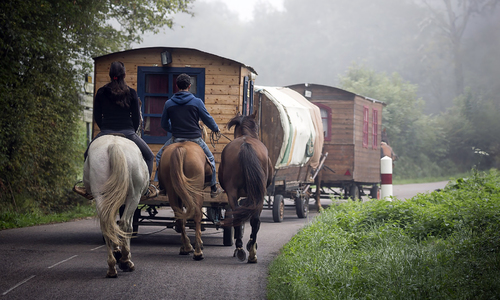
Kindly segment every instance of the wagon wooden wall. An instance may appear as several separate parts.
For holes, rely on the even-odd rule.
[[[232,137],[232,133],[226,129],[226,123],[238,112],[242,112],[243,90],[244,77],[251,75],[252,70],[244,65],[238,62],[194,49],[157,47],[155,48],[135,49],[94,58],[95,64],[95,92],[109,81],[109,66],[114,61],[120,61],[124,63],[126,70],[126,83],[131,87],[137,90],[137,75],[139,66],[146,66],[151,67],[155,66],[162,67],[160,53],[167,49],[172,56],[172,63],[167,66],[184,68],[188,67],[205,69],[205,106],[215,120],[223,134]],[[222,150],[229,141],[222,137],[214,149],[211,145],[208,136],[205,141],[214,155],[218,169]],[[164,144],[153,144],[148,144],[155,155]],[[100,131],[94,122],[93,131],[93,137]],[[211,130],[207,129],[209,135]]]
[[[296,84],[288,87],[306,96],[306,91],[311,95],[307,99],[316,104],[323,105],[331,109],[330,140],[325,136],[323,153],[328,152],[328,156],[324,164],[334,171],[323,169],[321,178],[325,185],[347,181],[374,183],[380,182],[380,144],[376,148],[372,148],[372,109],[378,110],[378,138],[380,143],[383,103],[368,100],[363,97],[344,90],[328,86],[312,84]],[[363,147],[363,114],[364,106],[369,107],[369,135],[368,148]]]

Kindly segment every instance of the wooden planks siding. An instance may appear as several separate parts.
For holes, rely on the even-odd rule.
[[[222,133],[229,137],[233,137],[233,132],[226,128],[226,123],[240,111],[243,96],[243,77],[251,75],[251,70],[242,64],[235,61],[200,51],[194,49],[178,48],[168,48],[172,56],[172,62],[168,67],[178,67],[205,68],[205,106],[218,125]],[[128,85],[137,90],[137,74],[139,66],[161,66],[160,52],[168,49],[161,47],[138,49],[115,53],[95,58],[95,91],[109,82],[109,68],[111,63],[118,60],[124,63],[127,74],[125,80]],[[217,169],[220,159],[222,150],[229,141],[222,136],[215,148],[210,144],[208,135],[205,141],[214,155]],[[163,145],[159,144],[148,144],[155,155]],[[98,127],[94,122],[93,131],[93,137],[100,131]],[[210,136],[210,131],[207,127],[207,132]]]
[[[373,109],[378,110],[378,138],[380,143],[382,123],[382,113],[383,103],[369,100],[363,97],[341,89],[323,85],[309,84],[306,88],[305,84],[288,86],[304,96],[307,89],[311,94],[307,99],[314,103],[322,104],[331,108],[331,141],[325,141],[323,152],[328,152],[328,156],[325,162],[326,166],[332,169],[335,173],[327,169],[322,169],[321,180],[325,186],[339,186],[344,181],[353,181],[361,183],[380,183],[380,144],[373,150],[372,145],[372,119]],[[363,148],[363,106],[369,107],[369,120],[368,127],[369,139],[368,148]],[[346,175],[347,171],[351,175]]]

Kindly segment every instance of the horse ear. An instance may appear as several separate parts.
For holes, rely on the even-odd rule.
[[[256,110],[252,113],[251,117],[254,119],[256,119],[257,114],[257,110]]]

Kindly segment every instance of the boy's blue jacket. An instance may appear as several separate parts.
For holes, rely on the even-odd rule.
[[[200,119],[202,120],[205,125],[215,132],[219,131],[218,126],[212,117],[208,112],[202,100],[196,97],[190,92],[181,91],[175,94],[165,103],[161,120],[161,127],[165,130],[172,133],[175,138],[185,138],[192,139],[202,137],[202,132],[198,123]]]

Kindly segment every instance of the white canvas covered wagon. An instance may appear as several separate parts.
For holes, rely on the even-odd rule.
[[[303,218],[307,216],[310,192],[309,187],[322,165],[323,127],[319,108],[310,102],[298,93],[288,88],[255,86],[255,108],[258,112],[258,119],[260,130],[259,134],[261,140],[266,146],[275,169],[272,183],[268,190],[269,204],[273,209],[273,219],[280,222],[283,218],[284,205],[283,196],[294,199],[298,217]]]

